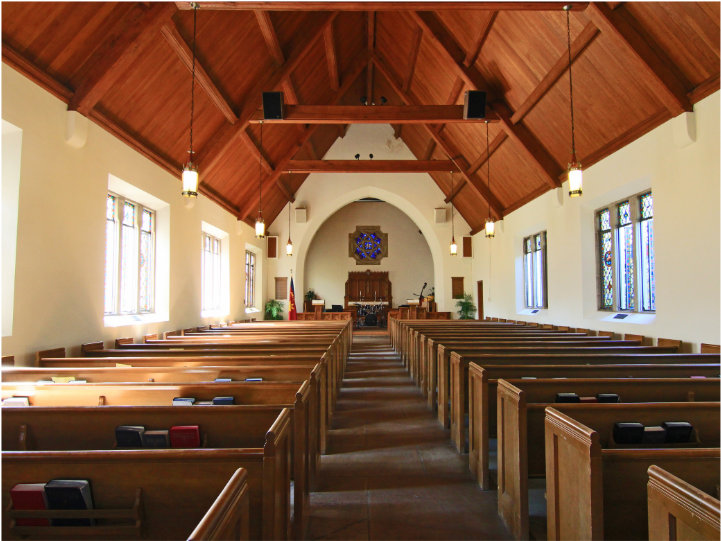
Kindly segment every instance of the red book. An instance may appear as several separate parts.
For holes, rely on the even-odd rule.
[[[174,426],[169,429],[170,445],[173,448],[196,448],[200,447],[200,442],[199,425],[190,425],[188,426]]]
[[[14,510],[32,510],[47,509],[47,502],[45,494],[45,483],[32,483],[30,484],[17,484],[11,488],[10,494]],[[50,519],[32,518],[19,518],[15,520],[17,526],[50,526]]]

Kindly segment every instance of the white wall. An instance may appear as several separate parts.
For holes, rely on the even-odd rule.
[[[494,239],[486,239],[482,233],[474,236],[475,269],[473,280],[484,280],[485,314],[491,316],[650,336],[679,339],[690,344],[695,352],[701,342],[719,343],[720,318],[719,211],[719,92],[695,105],[695,143],[678,135],[686,129],[687,118],[683,115],[664,124],[585,171],[583,197],[569,199],[566,186],[544,195],[504,218]],[[607,204],[649,188],[653,190],[656,270],[656,315],[635,315],[622,321],[609,319],[613,314],[597,310],[594,211]],[[521,260],[523,237],[542,230],[547,230],[548,250],[548,309],[532,315],[523,312]]]
[[[140,338],[145,334],[216,322],[222,318],[201,319],[201,220],[230,234],[230,311],[226,319],[244,318],[244,254],[247,243],[262,253],[265,246],[257,242],[250,227],[239,224],[233,216],[201,195],[193,209],[185,208],[179,179],[160,168],[93,123],[83,118],[74,118],[80,133],[87,128],[87,140],[66,144],[66,126],[69,114],[65,104],[4,64],[2,68],[2,118],[22,130],[22,154],[20,178],[13,335],[2,340],[2,354],[15,356],[17,364],[31,364],[36,350],[67,346],[74,354],[82,342],[102,340],[107,344],[118,337]],[[105,328],[103,322],[105,196],[107,192],[109,173],[168,203],[170,216],[168,305],[169,319],[160,323]]]
[[[269,227],[269,234],[278,236],[282,254],[276,259],[268,259],[266,267],[267,297],[273,298],[273,277],[289,276],[293,273],[297,303],[302,306],[302,293],[309,288],[305,272],[309,249],[315,236],[328,218],[345,206],[364,197],[375,197],[403,212],[423,234],[431,254],[436,298],[439,311],[455,311],[455,302],[451,297],[451,276],[463,276],[469,292],[473,259],[449,256],[451,229],[450,218],[442,225],[434,223],[434,208],[446,207],[450,217],[450,206],[444,203],[444,195],[428,174],[314,174],[308,177],[296,194],[296,201],[292,207],[307,207],[307,222],[303,224],[292,223],[291,235],[295,248],[293,257],[284,256],[283,248],[288,237],[288,212],[287,207]],[[375,159],[408,160],[416,159],[402,141],[394,138],[392,128],[388,125],[359,124],[351,126],[343,139],[338,139],[326,154],[323,159],[351,159],[358,153],[365,158],[372,153]],[[468,235],[471,227],[455,212],[455,235],[459,244],[463,235]],[[399,298],[394,285],[394,304],[399,304]],[[347,276],[346,272],[339,287],[344,287]],[[408,261],[409,269],[414,265],[414,261]]]
[[[428,283],[426,294],[433,285],[433,262],[428,244],[418,228],[404,213],[385,202],[356,202],[342,208],[327,219],[315,235],[309,248],[305,266],[305,286],[315,290],[317,297],[325,299],[328,309],[333,304],[343,305],[348,272],[371,271],[388,271],[392,287],[393,303],[397,306],[420,292],[424,282]],[[355,259],[348,255],[349,234],[355,232],[357,226],[380,226],[382,232],[388,234],[388,256],[383,258],[378,265],[357,265]]]

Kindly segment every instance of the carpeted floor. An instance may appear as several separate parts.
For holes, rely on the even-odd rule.
[[[443,429],[426,406],[422,396],[405,371],[399,357],[391,350],[387,334],[366,334],[355,333],[353,346],[329,435],[328,452],[322,459],[319,486],[311,495],[308,539],[512,539],[497,515],[495,491],[481,491],[468,472],[466,456],[458,455],[451,445],[448,430]]]

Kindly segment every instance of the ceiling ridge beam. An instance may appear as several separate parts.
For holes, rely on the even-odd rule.
[[[10,45],[3,39],[2,46],[2,61],[46,90],[62,101],[68,103],[72,98],[74,91],[69,87],[61,83],[30,60]]]
[[[448,57],[450,66],[474,89],[487,91],[487,103],[493,100],[494,96],[488,90],[490,86],[474,66],[467,67],[462,63],[465,54],[452,36],[446,32],[434,14],[430,13],[412,12],[411,17],[424,29],[424,33],[430,38],[437,48]],[[497,112],[503,128],[511,139],[524,149],[548,184],[554,187],[560,186],[557,177],[561,168],[543,145],[525,126],[513,124],[510,118],[513,114],[510,108],[502,97],[496,97],[493,108],[502,110]]]
[[[285,56],[282,50],[278,37],[271,20],[268,12],[264,10],[253,10],[268,50],[276,65],[281,66],[285,61]]]
[[[330,85],[331,90],[336,91],[340,88],[340,77],[338,67],[338,61],[335,47],[333,26],[331,23],[324,31],[324,38],[325,52],[329,75]]]
[[[568,54],[566,49],[564,52],[546,74],[521,105],[516,109],[511,118],[513,124],[517,124],[522,121],[525,117],[533,108],[550,90],[561,77],[565,74],[568,69]],[[588,23],[572,43],[571,48],[571,52],[572,62],[579,58],[581,54],[595,39],[601,33],[593,23]]]
[[[673,116],[685,111],[692,111],[692,106],[687,96],[686,85],[677,76],[669,66],[672,64],[659,49],[652,44],[649,36],[643,36],[636,30],[627,17],[617,10],[613,11],[604,3],[589,3],[585,13],[601,32],[607,35],[626,50],[634,61],[642,80],[661,101]]]
[[[238,120],[233,126],[225,124],[213,134],[199,155],[197,162],[201,176],[214,168],[225,152],[239,134],[247,128],[249,120],[262,105],[262,92],[272,90],[285,81],[309,53],[320,38],[325,27],[333,21],[339,12],[333,12],[327,15],[315,32],[309,35],[301,46],[295,49],[285,62],[256,83],[252,89],[246,94],[246,99],[238,116]]]
[[[477,61],[481,53],[483,46],[485,43],[498,14],[498,11],[493,12],[486,25],[480,33],[478,39],[471,50],[468,51],[463,63],[467,67],[474,65]]]
[[[85,115],[98,103],[107,92],[128,70],[132,68],[142,48],[156,39],[159,28],[168,21],[177,10],[175,4],[161,3],[151,3],[149,8],[132,20],[126,22],[126,30],[119,35],[116,39],[108,41],[99,47],[96,51],[88,60],[85,65],[89,66],[89,71],[76,90],[68,105],[68,110],[75,110]]]
[[[195,76],[199,85],[206,93],[211,101],[232,125],[238,118],[233,109],[230,102],[207,72],[202,64],[196,56],[195,61]],[[161,33],[186,68],[192,72],[193,66],[193,55],[192,50],[180,33],[176,24],[172,20],[161,27]]]
[[[261,182],[263,186],[269,189],[272,184],[282,185],[280,177],[284,172],[285,165],[291,160],[313,134],[320,125],[310,125],[305,128],[303,133],[300,137],[277,163],[273,171],[265,180]],[[367,55],[364,50],[363,54],[359,55],[353,67],[345,78],[332,103],[337,103],[350,88],[360,75],[367,64]],[[245,220],[257,205],[257,197],[249,197],[247,203],[241,210],[239,218]],[[293,197],[291,193],[289,200]]]
[[[493,193],[484,185],[478,182],[475,182],[473,176],[466,172],[468,165],[462,156],[455,161],[459,164],[461,176],[467,181],[478,195],[486,201],[498,217],[503,216],[502,205]],[[417,100],[409,93],[404,93],[380,54],[374,55],[374,62],[378,68],[384,75],[391,86],[399,97],[406,103],[411,104],[417,103]],[[461,155],[453,144],[442,136],[439,129],[434,129],[430,124],[421,124],[449,158]]]

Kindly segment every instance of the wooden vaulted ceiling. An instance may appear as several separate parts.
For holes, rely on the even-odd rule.
[[[560,184],[570,156],[571,139],[566,18],[562,3],[540,2],[356,2],[200,2],[197,14],[195,117],[193,139],[201,180],[200,191],[249,224],[257,213],[259,173],[263,187],[263,215],[269,224],[293,197],[309,173],[296,172],[295,165],[321,159],[337,138],[345,135],[348,124],[265,124],[260,143],[259,114],[262,91],[282,90],[287,104],[359,106],[364,95],[374,107],[459,105],[466,90],[485,90],[488,97],[490,160],[487,164],[486,123],[420,122],[394,124],[395,132],[419,160],[447,160],[442,164],[428,164],[429,173],[476,233],[490,211],[499,218]],[[2,57],[6,62],[176,176],[187,159],[189,140],[191,51],[193,40],[193,14],[190,3],[116,2],[58,3],[4,2],[2,12]],[[570,17],[577,156],[588,167],[719,89],[719,2],[623,3],[573,3]],[[450,173],[442,169],[451,163],[456,171],[452,190]]]

